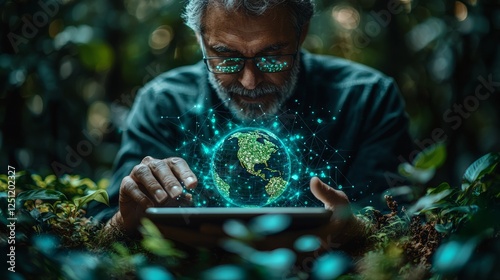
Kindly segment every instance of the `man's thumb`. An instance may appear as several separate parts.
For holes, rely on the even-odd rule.
[[[313,177],[310,182],[310,187],[311,191],[316,198],[325,204],[325,208],[330,209],[337,207],[341,205],[348,205],[349,201],[345,193],[341,191],[336,190],[324,183],[317,177]]]

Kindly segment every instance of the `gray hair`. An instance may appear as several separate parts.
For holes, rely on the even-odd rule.
[[[267,11],[275,6],[282,5],[288,8],[292,16],[293,21],[298,35],[301,32],[304,25],[309,22],[314,13],[314,5],[313,0],[188,0],[183,17],[187,26],[188,26],[196,32],[203,33],[204,29],[202,25],[202,19],[209,4],[217,3],[223,7],[228,11],[233,11],[240,10],[244,11],[248,14],[258,16],[262,15]]]

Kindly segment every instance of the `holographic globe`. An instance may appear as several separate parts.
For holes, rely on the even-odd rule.
[[[211,166],[211,171],[214,185],[223,198],[232,204],[242,207],[260,207],[271,203],[280,197],[285,191],[290,181],[291,166],[290,157],[286,148],[280,140],[272,132],[259,128],[241,128],[227,135],[215,146]]]

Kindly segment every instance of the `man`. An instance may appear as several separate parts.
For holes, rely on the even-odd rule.
[[[392,80],[369,68],[336,58],[309,54],[299,49],[305,39],[314,8],[312,1],[301,0],[287,1],[256,1],[192,0],[187,3],[185,21],[195,31],[205,60],[195,65],[173,70],[157,77],[140,91],[128,119],[128,128],[124,131],[122,147],[117,158],[115,175],[109,191],[112,203],[119,204],[108,224],[129,232],[136,230],[146,208],[154,206],[175,206],[193,200],[199,205],[225,205],[213,186],[209,175],[210,149],[221,137],[240,127],[262,127],[270,130],[292,146],[295,176],[282,199],[275,206],[306,206],[323,205],[333,211],[331,223],[323,230],[323,234],[331,234],[344,243],[360,232],[361,224],[352,213],[346,193],[354,200],[365,199],[374,203],[375,196],[387,188],[385,175],[396,170],[398,155],[407,153],[410,141],[407,132],[407,122],[402,101]],[[172,233],[173,238],[188,236],[181,232],[176,236],[177,229],[163,229],[167,236]],[[328,183],[344,191],[334,189]]]

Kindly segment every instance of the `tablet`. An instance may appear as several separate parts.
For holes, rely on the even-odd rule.
[[[272,214],[281,214],[291,216],[291,223],[288,229],[305,229],[319,227],[326,224],[330,220],[331,212],[323,208],[299,208],[295,207],[257,208],[232,208],[220,207],[206,208],[184,207],[175,208],[165,207],[159,207],[157,208],[148,208],[146,211],[146,217],[159,224],[183,227],[196,228],[203,224],[208,224],[221,225],[226,221],[233,219],[239,220],[243,222],[248,222],[253,218],[261,215]]]

